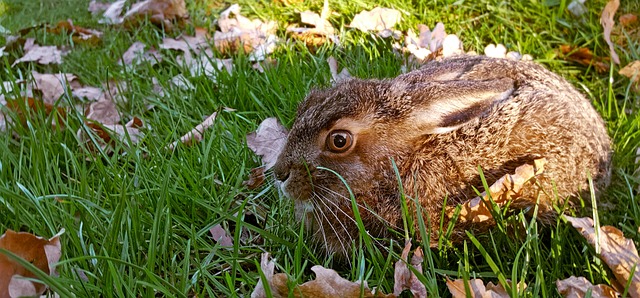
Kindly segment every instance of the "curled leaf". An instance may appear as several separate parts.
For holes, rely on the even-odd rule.
[[[628,292],[631,297],[640,297],[640,258],[634,243],[631,239],[625,238],[622,232],[618,229],[612,226],[603,226],[596,232],[592,218],[577,218],[565,215],[564,218],[572,224],[591,246],[599,247],[599,257],[606,263],[613,273],[620,284],[626,285],[631,278],[631,281]]]

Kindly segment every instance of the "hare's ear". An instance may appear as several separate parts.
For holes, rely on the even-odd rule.
[[[457,129],[466,123],[486,113],[493,105],[510,97],[514,89],[514,80],[505,78],[496,80],[474,81],[463,80],[434,82],[414,85],[417,96],[413,97],[415,108],[409,118],[421,133],[434,134],[446,133]]]

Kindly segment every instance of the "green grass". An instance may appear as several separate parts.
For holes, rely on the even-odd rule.
[[[391,77],[400,73],[402,62],[391,50],[389,42],[344,28],[343,47],[325,46],[313,54],[296,42],[283,43],[272,56],[279,64],[263,73],[253,71],[245,56],[234,56],[234,74],[220,73],[217,84],[203,77],[191,79],[197,90],[188,92],[166,87],[164,99],[154,95],[149,77],[157,77],[161,83],[184,71],[170,62],[154,66],[144,65],[125,71],[116,64],[120,56],[134,40],[156,46],[166,34],[150,25],[129,31],[98,24],[86,10],[89,0],[24,1],[0,0],[0,25],[13,32],[28,26],[72,18],[77,25],[97,28],[106,32],[101,46],[76,45],[60,66],[43,66],[24,63],[12,68],[9,60],[21,56],[19,50],[0,60],[0,81],[13,80],[35,70],[42,72],[68,72],[76,74],[84,83],[96,86],[112,78],[127,81],[131,86],[125,94],[129,101],[120,108],[124,118],[142,117],[150,127],[142,143],[120,155],[98,156],[88,154],[78,146],[75,133],[84,123],[80,115],[69,115],[66,130],[50,130],[50,120],[39,114],[26,127],[16,126],[13,133],[0,134],[0,233],[8,228],[50,237],[63,228],[67,231],[61,238],[63,254],[58,270],[60,275],[46,281],[53,289],[64,289],[78,297],[207,297],[248,296],[260,276],[256,267],[262,252],[269,252],[277,261],[277,271],[287,273],[293,282],[301,283],[313,277],[310,267],[317,264],[337,269],[347,280],[367,279],[369,286],[393,292],[393,263],[397,258],[399,243],[379,240],[384,245],[395,249],[390,256],[377,246],[362,244],[347,263],[324,257],[318,248],[299,237],[303,231],[292,216],[291,202],[278,197],[272,189],[249,190],[241,184],[259,161],[246,147],[245,136],[267,117],[275,116],[288,126],[293,122],[296,106],[310,89],[331,84],[326,58],[332,55],[356,77]],[[407,11],[399,29],[415,28],[419,22],[432,26],[443,21],[448,33],[458,34],[466,49],[481,52],[488,43],[504,43],[509,49],[529,54],[569,80],[590,97],[607,122],[614,145],[614,179],[609,191],[599,200],[598,213],[601,223],[617,226],[638,245],[640,216],[634,160],[636,147],[640,146],[640,96],[630,88],[629,80],[617,75],[617,66],[608,74],[560,60],[554,49],[563,44],[591,48],[597,56],[608,56],[598,16],[606,1],[588,1],[589,13],[576,19],[565,8],[568,1],[376,1],[330,1],[335,13],[329,20],[340,29],[359,11],[381,5]],[[559,220],[557,225],[544,227],[518,213],[504,219],[497,228],[455,246],[444,241],[439,249],[425,249],[424,275],[419,276],[433,296],[449,296],[444,278],[481,278],[495,283],[502,280],[525,281],[528,286],[524,297],[558,297],[554,281],[574,275],[583,276],[595,283],[608,283],[612,275],[571,226]],[[323,1],[298,2],[289,6],[268,1],[241,0],[243,15],[277,20],[282,27],[299,19],[297,12],[309,9],[320,11]],[[219,111],[215,126],[207,132],[203,141],[192,147],[180,146],[174,153],[162,149],[214,112]],[[187,1],[195,25],[209,26],[230,1]],[[209,237],[209,228],[220,223],[235,239],[233,248],[220,247]],[[618,49],[623,64],[640,59],[639,40],[629,40],[627,47]],[[31,34],[42,44],[70,45],[68,37],[49,35],[39,31]],[[618,12],[639,12],[639,5],[626,1]],[[591,206],[587,202],[574,213],[591,217]],[[423,234],[432,220],[420,223]],[[515,226],[526,233],[510,235]],[[154,103],[156,109],[146,112],[144,106]],[[81,279],[78,269],[87,274],[88,282]],[[226,106],[237,111],[223,111]]]

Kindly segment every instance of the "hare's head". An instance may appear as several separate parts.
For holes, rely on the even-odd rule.
[[[402,76],[392,80],[364,80],[354,79],[342,82],[329,89],[312,91],[300,105],[286,144],[274,168],[274,173],[283,193],[295,202],[296,214],[312,232],[313,236],[322,243],[329,252],[347,252],[358,232],[351,201],[357,205],[367,231],[377,236],[385,235],[389,227],[399,228],[401,202],[393,161],[401,159],[408,163],[422,164],[431,162],[427,160],[415,160],[414,151],[422,146],[422,140],[430,135],[446,134],[481,116],[492,105],[509,97],[513,89],[513,80],[501,79],[481,81],[453,80],[417,80]],[[452,77],[446,71],[440,75]]]

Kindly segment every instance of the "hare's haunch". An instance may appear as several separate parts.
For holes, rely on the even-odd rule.
[[[610,141],[603,121],[587,99],[565,80],[533,62],[521,62],[476,56],[450,59],[428,64],[419,69],[392,79],[380,80],[351,79],[328,89],[312,91],[300,105],[286,144],[273,170],[284,194],[295,202],[297,215],[312,232],[312,236],[330,252],[347,253],[352,240],[357,239],[358,229],[354,219],[349,190],[340,178],[346,181],[354,197],[366,229],[375,237],[386,237],[389,230],[402,228],[400,184],[391,161],[396,163],[404,192],[408,197],[415,198],[432,222],[431,239],[437,239],[438,224],[445,196],[449,205],[459,204],[476,196],[474,188],[483,190],[478,171],[480,165],[489,184],[523,164],[539,158],[548,160],[544,172],[533,186],[524,191],[524,196],[540,196],[540,202],[548,207],[556,197],[562,199],[588,191],[588,172],[592,176],[597,190],[607,185],[610,177]]]

